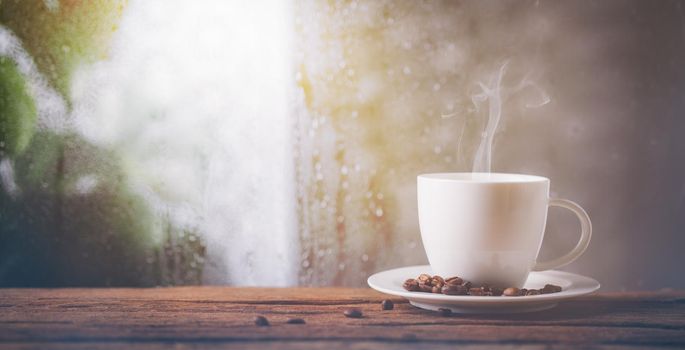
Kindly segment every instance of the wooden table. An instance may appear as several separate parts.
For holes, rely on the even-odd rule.
[[[497,316],[441,316],[436,313],[416,309],[402,299],[392,299],[396,304],[393,311],[381,311],[380,302],[387,297],[369,289],[319,288],[287,288],[178,287],[147,289],[0,289],[0,349],[48,348],[91,349],[231,348],[250,349],[423,349],[427,348],[446,349],[459,345],[466,349],[519,348],[542,349],[588,347],[611,349],[628,346],[685,348],[685,291],[649,293],[604,293],[565,302],[552,310],[528,314]],[[356,306],[363,310],[363,319],[344,318],[343,310]],[[272,325],[258,328],[253,321],[254,315],[265,315]],[[290,317],[300,317],[307,321],[302,325],[284,323]]]

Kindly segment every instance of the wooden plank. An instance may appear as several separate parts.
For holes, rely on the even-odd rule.
[[[258,302],[284,300],[290,301],[345,300],[358,300],[379,301],[389,296],[367,288],[343,288],[335,287],[331,288],[309,287],[287,288],[237,287],[202,286],[187,287],[129,288],[66,288],[48,289],[10,288],[0,289],[0,305],[2,300],[43,299],[77,299],[84,298],[103,299],[114,298],[118,300],[141,299],[162,300],[166,299],[175,300],[242,301]],[[594,300],[617,301],[635,300],[658,301],[675,301],[685,299],[685,291],[665,289],[660,291],[646,292],[605,292],[579,298],[573,300]]]
[[[324,350],[337,349],[370,350],[413,350],[420,349],[443,350],[455,350],[455,344],[443,343],[398,342],[394,343],[375,341],[350,342],[346,341],[295,341],[289,342],[275,341],[247,342],[237,341],[239,342],[219,343],[204,342],[194,343],[126,343],[122,342],[100,343],[52,343],[48,344],[42,343],[4,343],[2,350],[45,350],[47,345],[50,349],[97,350],[124,349],[155,350],[179,349],[186,350],[197,349],[216,350],[220,349],[263,350],[275,349],[282,350]],[[577,350],[578,346],[558,344],[471,344],[469,345],[459,345],[457,349],[464,350]],[[601,345],[594,345],[590,348],[595,350],[644,349],[664,349],[663,347],[649,346]]]
[[[379,304],[386,296],[367,289],[321,288],[262,288],[185,287],[179,288],[127,289],[0,289],[0,342],[6,345],[19,346],[35,344],[112,344],[120,342],[145,345],[178,343],[191,344],[253,344],[261,345],[339,342],[341,346],[345,344],[403,344],[407,342],[452,346],[456,344],[468,346],[517,344],[531,346],[556,344],[576,345],[587,344],[600,345],[685,346],[685,291],[666,291],[658,293],[625,293],[601,294],[567,302],[550,311],[518,315],[441,317],[434,313],[416,309],[400,299],[393,299],[397,305],[394,311],[381,311]],[[366,316],[361,319],[348,319],[341,314],[344,309],[352,306],[361,308]],[[273,324],[269,327],[255,327],[251,318],[258,314],[265,315]],[[287,317],[300,317],[308,321],[306,325],[284,324]]]

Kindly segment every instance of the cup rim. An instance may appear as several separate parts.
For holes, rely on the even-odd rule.
[[[509,173],[497,173],[475,172],[446,172],[442,173],[428,173],[417,175],[417,181],[420,179],[426,180],[459,183],[486,184],[491,183],[495,184],[500,183],[522,183],[545,182],[549,182],[548,178],[542,176],[525,174]]]

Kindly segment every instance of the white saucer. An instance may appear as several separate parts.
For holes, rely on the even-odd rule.
[[[591,293],[600,288],[600,284],[594,279],[576,274],[553,270],[538,272],[531,272],[523,288],[534,289],[542,288],[546,284],[554,284],[562,287],[562,292],[530,296],[514,297],[492,296],[454,296],[448,295],[406,291],[402,286],[405,279],[414,278],[423,273],[431,274],[431,269],[429,265],[421,266],[412,266],[383,271],[370,276],[367,281],[370,287],[380,292],[408,299],[411,304],[419,308],[436,311],[441,308],[446,308],[455,313],[514,313],[538,311],[554,307],[561,301]]]

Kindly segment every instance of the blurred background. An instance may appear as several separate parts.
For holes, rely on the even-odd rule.
[[[63,0],[0,0],[0,286],[139,286],[199,284],[364,286],[367,275],[388,268],[427,263],[419,235],[416,208],[416,175],[427,172],[471,171],[490,163],[492,171],[543,175],[552,179],[552,195],[576,200],[589,212],[594,224],[594,237],[586,254],[564,270],[596,277],[606,290],[685,288],[680,268],[685,262],[685,71],[685,3],[681,1],[258,1],[250,2],[163,0],[95,1]],[[570,249],[577,240],[578,223],[570,213],[551,208],[541,258],[552,257]],[[491,162],[485,162],[481,141],[493,139]]]

